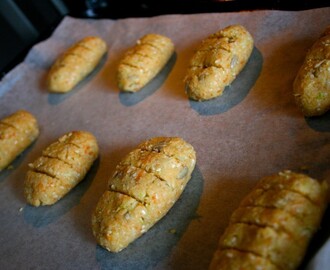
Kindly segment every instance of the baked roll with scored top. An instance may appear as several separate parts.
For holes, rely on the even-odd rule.
[[[229,225],[220,239],[218,248],[210,265],[210,269],[266,269],[296,269],[302,261],[311,238],[318,229],[324,212],[328,202],[328,198],[327,194],[328,186],[325,181],[320,182],[303,174],[300,174],[289,171],[284,171],[277,174],[266,177],[259,181],[251,193],[246,196],[232,215]]]
[[[242,25],[231,25],[211,35],[207,38],[203,40],[201,44],[191,59],[187,74],[184,80],[187,94],[191,99],[199,101],[208,100],[222,95],[225,88],[227,86],[233,81],[243,68],[247,62],[252,52],[254,44],[253,38],[247,30]]]
[[[313,45],[309,50],[301,67],[298,72],[293,85],[293,92],[296,104],[298,105],[304,115],[308,117],[322,115],[330,109],[330,27],[329,25],[321,36]]]
[[[24,110],[19,110],[14,113],[0,120],[0,171],[7,167],[17,156],[21,153],[33,142],[34,142],[39,135],[39,129],[37,121],[35,117],[30,113]]]
[[[137,92],[155,77],[164,67],[174,52],[174,44],[168,37],[157,34],[147,34],[137,41],[137,44],[126,52],[126,53],[119,63],[117,73],[117,78],[118,86],[121,90],[131,92]]]
[[[51,205],[55,203],[63,197],[83,179],[97,157],[99,153],[98,145],[95,137],[91,133],[84,131],[73,131],[64,135],[45,149],[40,157],[36,159],[33,163],[29,164],[30,169],[27,173],[24,185],[24,191],[25,197],[28,203],[34,206],[47,205]]]
[[[129,153],[118,165],[115,172],[109,181],[108,188],[101,197],[92,216],[92,229],[98,243],[103,247],[112,252],[119,252],[144,233],[166,214],[178,199],[190,178],[196,162],[196,155],[192,146],[181,138],[173,137],[157,137],[146,141],[138,146],[137,149]]]
[[[47,80],[47,86],[50,92],[66,93],[71,90],[83,79],[90,73],[92,72],[99,63],[103,56],[107,50],[107,46],[104,40],[98,37],[93,36],[89,36],[84,38],[65,51],[55,62],[51,68],[48,75]]]

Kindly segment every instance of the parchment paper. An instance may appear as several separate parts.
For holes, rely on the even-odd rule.
[[[117,20],[85,20],[66,17],[50,38],[33,47],[24,61],[8,74],[0,83],[0,118],[21,109],[26,109],[35,115],[39,122],[41,133],[37,141],[15,160],[11,167],[0,174],[0,269],[207,269],[220,237],[228,223],[231,214],[243,198],[261,177],[287,169],[302,171],[320,179],[330,179],[330,113],[318,118],[305,119],[294,103],[292,93],[292,83],[308,49],[329,23],[330,8],[297,12],[269,11],[183,15],[169,15],[150,18],[137,18]],[[148,232],[119,254],[111,254],[97,245],[91,233],[91,214],[117,163],[140,142],[155,136],[180,136],[193,145],[197,153],[197,165],[192,178],[180,199],[167,215]],[[23,182],[29,163],[39,156],[44,148],[63,134],[73,130],[86,130],[95,134],[100,146],[100,156],[85,180],[54,206],[35,208],[27,205],[23,196]],[[246,67],[221,98],[203,103],[192,102],[185,96],[183,79],[191,56],[201,40],[210,34],[230,24],[242,24],[251,32],[255,41],[255,47],[251,58]],[[138,37],[151,32],[162,34],[171,38],[176,46],[176,52],[166,67],[142,92],[132,95],[120,93],[116,85],[115,76],[116,67],[125,50],[134,45]],[[99,35],[106,41],[109,47],[107,55],[95,72],[70,93],[62,95],[48,93],[44,85],[45,76],[50,66],[59,54],[72,44],[87,35]],[[316,240],[312,244],[302,268],[304,268],[329,237],[329,218],[326,218]],[[326,269],[330,262],[329,248],[325,246],[307,269]]]

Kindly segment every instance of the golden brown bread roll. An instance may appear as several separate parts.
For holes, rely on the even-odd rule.
[[[54,204],[64,196],[83,179],[97,157],[99,150],[96,139],[91,133],[83,131],[74,131],[64,135],[45,149],[40,157],[36,159],[33,163],[29,164],[30,169],[27,173],[24,185],[24,192],[27,202],[33,206],[48,205]]]
[[[196,157],[195,152],[192,146],[180,138],[172,138],[158,137],[149,140],[139,145],[137,149],[128,154],[118,165],[114,174],[109,181],[108,190],[104,192],[97,205],[92,217],[92,227],[93,233],[100,245],[112,252],[119,252],[144,233],[166,214],[177,200],[183,191],[190,178],[196,162]]]
[[[300,219],[296,218],[292,218],[292,214],[282,209],[274,208],[269,208],[261,206],[242,206],[235,210],[231,217],[230,222],[233,223],[237,223],[256,224],[262,227],[271,227],[277,230],[285,231],[294,238],[295,242],[300,243],[305,245],[306,241],[312,236],[315,231],[310,229],[310,227],[306,226]]]
[[[329,25],[321,36],[313,45],[309,50],[301,67],[298,72],[293,85],[293,93],[297,104],[300,108],[305,116],[313,116],[322,115],[330,109],[330,27]]]
[[[227,27],[204,39],[190,61],[190,64],[185,78],[186,92],[190,98],[199,101],[211,99],[221,95],[225,87],[229,85],[233,81],[243,68],[247,62],[253,50],[253,39],[249,32],[241,25],[233,25]]]
[[[244,199],[241,204],[243,206],[254,206],[269,207],[273,208],[282,209],[291,214],[302,220],[303,220],[305,226],[310,229],[315,228],[319,221],[320,216],[323,211],[323,208],[321,208],[300,194],[285,189],[283,190],[271,190],[265,191],[261,189],[254,189],[249,196]]]
[[[320,182],[303,174],[294,173],[290,171],[284,171],[277,174],[266,177],[259,181],[254,189],[242,201],[238,209],[234,211],[229,224],[219,241],[219,245],[210,265],[210,270],[219,269],[256,269],[283,269],[292,270],[297,268],[301,262],[303,258],[310,240],[319,227],[320,222],[328,201],[327,194],[328,185],[325,181]]]
[[[39,130],[37,121],[35,117],[30,113],[24,110],[20,110],[0,120],[0,171],[7,167],[18,155],[22,152],[37,138],[39,134]]]
[[[71,90],[84,78],[91,72],[92,72],[97,65],[100,61],[102,57],[106,52],[107,48],[105,41],[98,37],[91,37],[86,37],[75,44],[64,52],[56,61],[51,68],[48,75],[47,79],[47,83],[49,91],[54,92],[63,93],[67,92]]]
[[[117,80],[119,88],[124,91],[135,92],[139,90],[143,87],[157,75],[169,60],[174,51],[174,45],[169,37],[157,34],[147,34],[137,41],[137,44],[132,48],[128,50],[119,64],[117,74]]]

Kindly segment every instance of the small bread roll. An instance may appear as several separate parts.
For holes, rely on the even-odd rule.
[[[108,190],[104,192],[97,205],[92,217],[92,229],[98,243],[103,247],[112,252],[119,252],[144,233],[166,214],[178,199],[190,178],[196,162],[196,157],[195,152],[192,146],[180,138],[172,138],[158,137],[149,140],[139,145],[137,149],[128,154],[118,165],[115,172],[109,181]]]
[[[28,203],[34,206],[47,205],[51,205],[55,203],[63,197],[83,179],[95,160],[98,156],[99,150],[96,139],[91,133],[83,131],[74,131],[60,137],[57,141],[48,146],[42,153],[42,155],[29,165],[30,169],[27,173],[24,185],[24,191],[25,197]]]
[[[211,35],[203,41],[195,53],[191,60],[185,79],[186,92],[191,99],[199,101],[208,100],[222,95],[225,88],[227,86],[233,81],[243,68],[247,62],[252,52],[254,44],[253,39],[249,32],[242,25],[231,25]]]
[[[117,74],[118,87],[124,91],[134,92],[138,91],[156,76],[166,64],[174,52],[174,45],[168,37],[157,34],[147,34],[137,41],[137,44],[132,48],[128,50],[119,64]]]
[[[255,269],[285,269],[292,270],[297,268],[301,262],[304,256],[308,245],[313,235],[318,229],[324,212],[328,202],[327,193],[328,186],[326,181],[320,182],[305,175],[291,172],[292,171],[284,171],[277,174],[266,177],[259,181],[254,189],[242,201],[237,210],[235,210],[230,220],[229,225],[220,239],[218,249],[215,253],[210,266],[210,270],[219,269]]]
[[[39,132],[38,124],[36,118],[32,114],[28,112],[23,110],[19,110],[13,114],[8,116],[0,121],[0,171],[5,168],[39,136]]]
[[[322,115],[330,109],[330,27],[329,25],[325,31],[309,50],[301,67],[298,72],[293,85],[293,92],[296,103],[301,109],[303,114],[308,117]]]
[[[90,73],[91,73],[100,61],[102,57],[107,51],[107,46],[104,40],[98,37],[86,37],[75,44],[66,51],[59,57],[51,68],[48,75],[47,79],[47,83],[49,91],[52,92],[64,93],[69,91],[73,89],[78,83]]]

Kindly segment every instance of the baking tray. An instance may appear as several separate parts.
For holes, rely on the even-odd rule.
[[[50,38],[34,46],[24,61],[4,77],[0,84],[0,118],[21,109],[26,109],[37,117],[41,131],[38,140],[19,156],[8,169],[0,173],[0,213],[1,269],[207,269],[220,237],[228,223],[231,214],[243,198],[261,177],[287,169],[304,172],[319,179],[330,179],[330,114],[315,118],[304,118],[293,101],[292,83],[308,49],[329,23],[330,7],[312,10],[295,12],[281,11],[265,11],[179,15],[167,15],[148,18],[133,18],[117,20],[104,19],[100,20],[65,18]],[[141,142],[156,136],[179,136],[193,145],[197,153],[197,165],[191,180],[179,200],[166,216],[144,235],[118,254],[112,254],[97,245],[91,230],[91,214],[118,162]],[[45,147],[62,135],[73,130],[86,130],[95,134],[100,146],[100,156],[84,180],[56,205],[35,208],[26,204],[23,194],[23,181],[30,162],[37,158]],[[255,46],[251,57],[245,68],[233,83],[227,87],[222,97],[202,103],[189,100],[185,94],[183,81],[190,59],[201,40],[210,34],[230,24],[243,24],[255,39]],[[143,35],[151,32],[165,35],[171,38],[175,45],[175,53],[163,71],[139,93],[132,94],[121,93],[116,84],[115,75],[118,62],[125,51]],[[66,94],[50,94],[45,87],[45,77],[51,65],[61,52],[78,40],[87,35],[99,35],[106,41],[109,47],[106,55],[97,69],[72,91]],[[329,223],[325,220],[307,255],[302,267],[304,269],[320,248],[325,244],[329,234]],[[329,248],[325,246],[307,269],[322,269],[322,263],[329,264]]]

